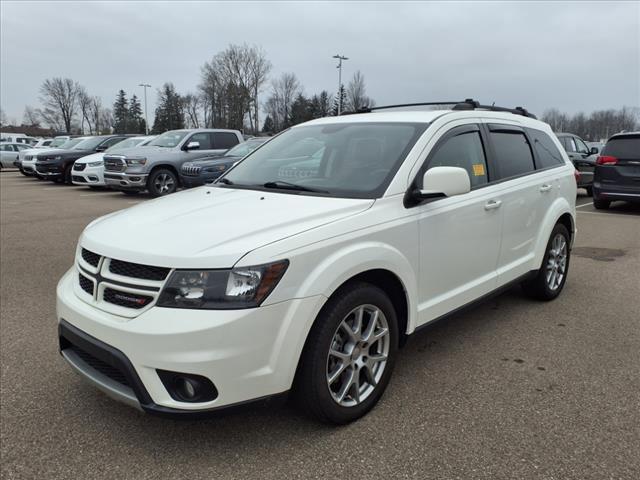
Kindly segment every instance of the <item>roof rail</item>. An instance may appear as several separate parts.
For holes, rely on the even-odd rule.
[[[483,105],[479,102],[470,98],[463,101],[450,101],[426,102],[402,104],[379,106],[362,108],[351,112],[343,112],[342,115],[346,115],[360,113],[369,113],[374,111],[387,109],[420,106],[430,106],[453,105],[452,110],[484,110],[500,112],[506,112],[531,118],[536,119],[537,117],[524,108],[519,106],[512,108],[501,107],[493,105]]]

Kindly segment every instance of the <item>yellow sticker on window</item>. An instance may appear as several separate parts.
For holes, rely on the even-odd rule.
[[[484,164],[474,164],[472,165],[473,169],[473,172],[474,176],[484,176],[485,174]]]

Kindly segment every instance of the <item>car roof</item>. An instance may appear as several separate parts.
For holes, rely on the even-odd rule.
[[[640,136],[640,131],[636,131],[632,132],[623,132],[615,134],[608,139],[610,140],[615,138],[628,137],[633,137]]]

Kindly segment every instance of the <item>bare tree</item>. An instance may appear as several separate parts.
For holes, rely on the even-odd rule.
[[[364,77],[360,71],[356,71],[346,89],[346,109],[352,111],[356,111],[360,109],[370,107],[374,105],[374,103],[372,99],[366,95],[366,90]]]
[[[182,97],[187,118],[190,128],[200,128],[200,121],[201,99],[199,95],[192,93],[187,93]]]
[[[85,121],[87,122],[90,134],[93,134],[92,120],[93,116],[91,110],[93,99],[89,95],[85,88],[79,85],[78,92],[78,102],[80,110],[81,116],[81,129],[83,134]]]
[[[62,119],[66,131],[70,133],[73,120],[76,113],[79,91],[81,87],[77,82],[69,78],[63,78],[55,77],[50,79],[46,79],[40,87],[41,101],[45,109],[59,114]]]
[[[283,73],[279,78],[272,81],[271,88],[271,95],[265,104],[265,108],[273,121],[275,131],[279,131],[289,126],[292,105],[295,99],[302,91],[301,85],[294,73]]]
[[[0,108],[0,126],[3,126],[7,124],[7,117],[3,109]]]
[[[40,127],[40,117],[37,111],[31,106],[27,105],[25,108],[23,118],[23,124],[30,126],[36,127]]]
[[[50,128],[57,132],[65,131],[64,121],[59,111],[53,109],[47,108],[42,109],[38,109],[37,113],[44,123]]]
[[[253,113],[253,120],[254,132],[258,132],[259,128],[259,114],[260,106],[258,97],[261,89],[265,82],[272,67],[271,62],[266,58],[266,54],[261,48],[253,46],[249,49],[247,60],[249,64],[250,76],[250,89],[252,93]]]

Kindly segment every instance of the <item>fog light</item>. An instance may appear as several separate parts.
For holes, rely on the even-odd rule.
[[[218,396],[218,392],[215,386],[208,378],[199,375],[161,370],[157,370],[158,375],[171,397],[175,400],[182,402],[206,402],[214,400]]]

